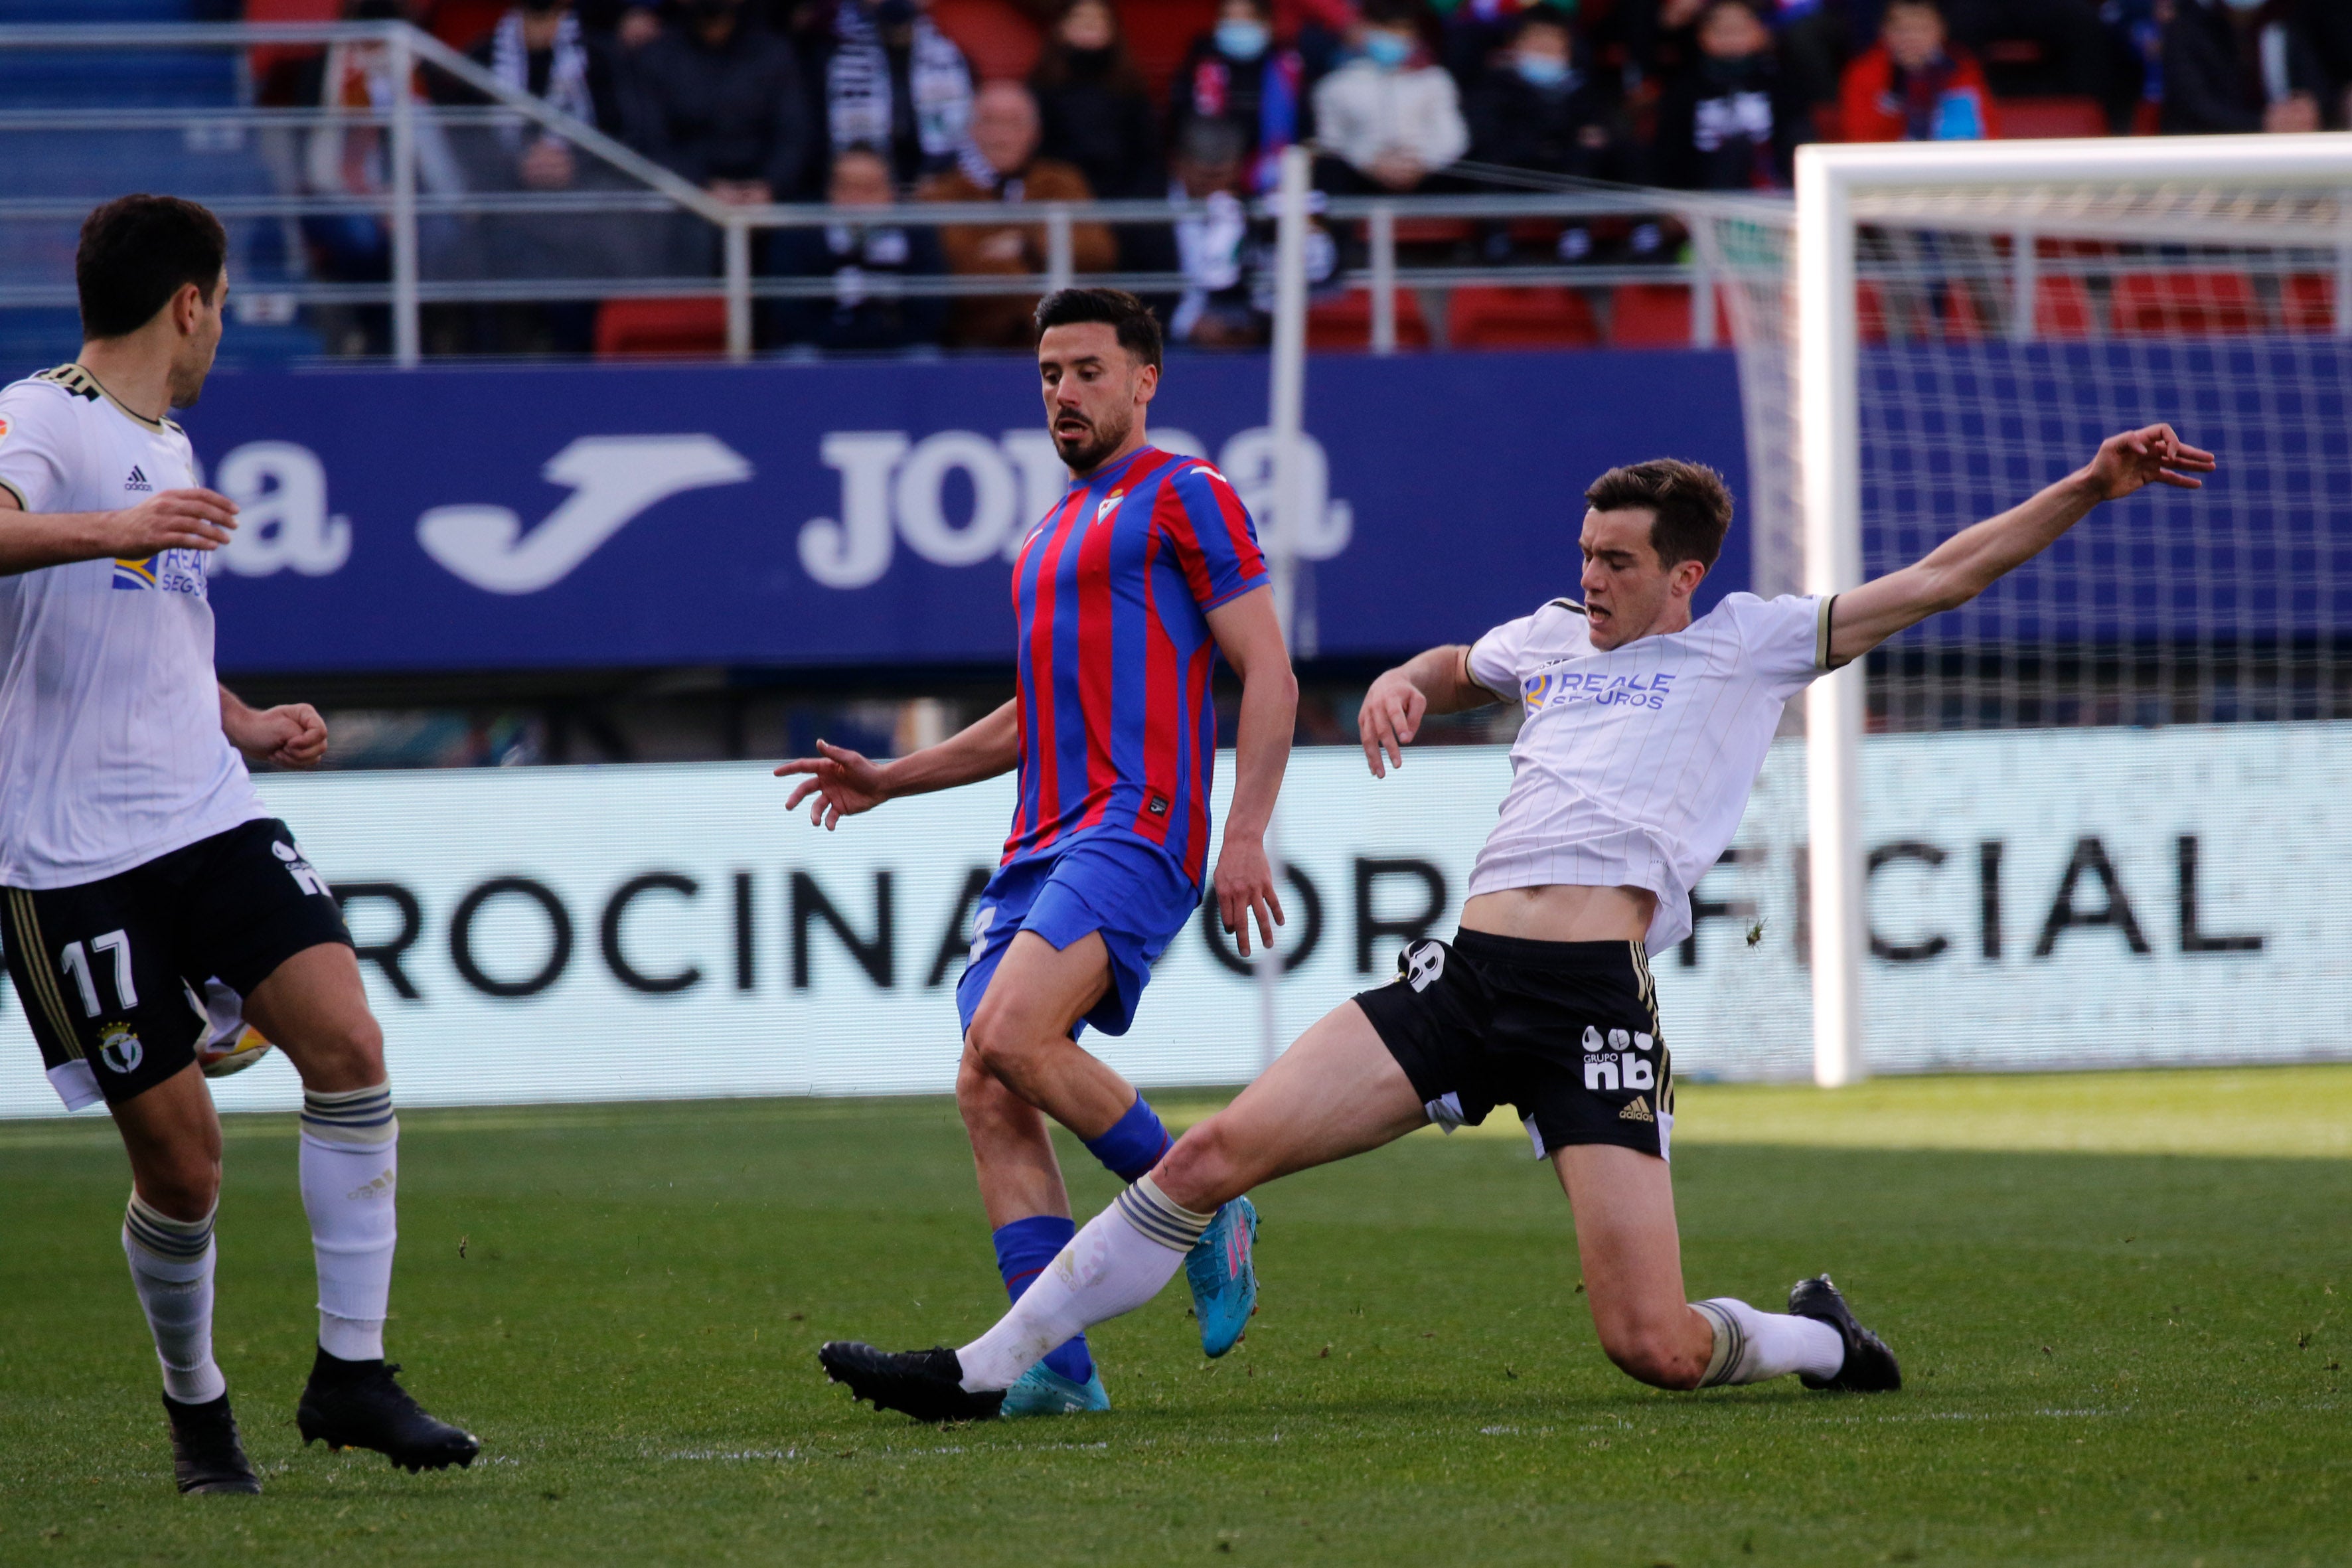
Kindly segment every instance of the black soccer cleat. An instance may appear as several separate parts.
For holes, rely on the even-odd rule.
[[[182,1494],[240,1493],[257,1494],[263,1490],[260,1479],[246,1456],[226,1393],[204,1404],[181,1404],[166,1394],[162,1396],[170,1427],[175,1484]]]
[[[479,1441],[469,1433],[429,1415],[394,1379],[400,1366],[380,1361],[352,1362],[332,1357],[321,1348],[297,1408],[297,1423],[305,1446],[322,1439],[332,1452],[354,1447],[385,1454],[394,1466],[412,1471],[469,1466],[479,1451]]]
[[[1825,1322],[1839,1332],[1845,1345],[1844,1360],[1837,1373],[1825,1381],[1800,1373],[1800,1381],[1806,1388],[1860,1393],[1889,1392],[1901,1388],[1901,1373],[1895,1354],[1876,1334],[1860,1325],[1828,1274],[1796,1283],[1789,1297],[1789,1313]]]
[[[955,1351],[942,1347],[921,1352],[888,1352],[859,1342],[828,1342],[820,1348],[819,1359],[830,1380],[848,1385],[854,1398],[870,1402],[878,1410],[897,1410],[920,1422],[941,1423],[992,1419],[998,1415],[1004,1398],[1003,1391],[968,1392],[961,1387],[962,1372]]]

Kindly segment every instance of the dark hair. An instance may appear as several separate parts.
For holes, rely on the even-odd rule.
[[[1150,90],[1129,49],[1118,13],[1109,0],[1064,0],[1029,80],[1033,89],[1050,90],[1066,85],[1076,74],[1073,49],[1060,37],[1060,26],[1079,5],[1092,4],[1099,6],[1108,16],[1112,34],[1103,79],[1116,93],[1148,98]]]
[[[1575,41],[1573,18],[1567,11],[1549,4],[1538,4],[1523,8],[1511,26],[1510,36],[1515,41],[1531,27],[1543,26],[1554,28],[1570,35],[1572,46]]]
[[[1187,120],[1178,139],[1178,155],[1195,163],[1213,166],[1240,163],[1247,153],[1247,138],[1240,125],[1223,116],[1198,116]]]
[[[1040,333],[1055,326],[1097,322],[1113,326],[1118,344],[1128,350],[1139,363],[1158,368],[1162,364],[1163,336],[1160,323],[1149,307],[1133,294],[1117,289],[1070,287],[1045,295],[1035,309],[1034,321]]]
[[[179,198],[142,194],[123,196],[95,208],[81,227],[75,268],[85,341],[119,338],[137,331],[153,318],[184,285],[193,284],[209,300],[223,275],[227,246],[226,234],[218,219],[203,206]]]
[[[1425,7],[1421,0],[1366,0],[1361,9],[1364,22],[1379,26],[1419,28],[1424,22]]]
[[[1589,505],[1598,511],[1645,509],[1653,511],[1652,543],[1663,567],[1670,567],[1689,559],[1711,568],[1718,556],[1733,514],[1733,496],[1720,473],[1706,466],[1673,458],[1658,458],[1611,469],[1598,478],[1584,493]]]

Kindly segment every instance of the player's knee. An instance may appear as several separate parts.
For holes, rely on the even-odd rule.
[[[968,1042],[959,1062],[955,1090],[959,1110],[969,1130],[995,1125],[1024,1106],[991,1070],[977,1048]]]
[[[1602,1328],[1601,1335],[1603,1351],[1622,1372],[1646,1384],[1670,1390],[1696,1390],[1706,1371],[1705,1360],[1693,1358],[1675,1336],[1661,1328],[1639,1324],[1625,1324]]]
[[[990,997],[977,1009],[966,1037],[966,1061],[974,1061],[982,1071],[1003,1083],[1020,1082],[1041,1055],[1037,1031],[1011,1006],[994,1005]]]
[[[320,1029],[297,1058],[307,1085],[314,1089],[352,1089],[372,1087],[386,1081],[382,1029],[371,1015],[363,1012]]]
[[[1252,1184],[1237,1178],[1238,1166],[1233,1137],[1218,1117],[1213,1117],[1187,1131],[1166,1154],[1154,1173],[1154,1182],[1171,1201],[1204,1213],[1245,1190]]]
[[[173,1220],[194,1222],[212,1213],[216,1205],[221,1180],[221,1165],[217,1154],[199,1148],[174,1151],[161,1158],[143,1162],[134,1183],[141,1197],[151,1206]]]

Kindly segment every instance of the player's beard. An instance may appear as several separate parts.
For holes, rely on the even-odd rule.
[[[1084,474],[1097,467],[1127,440],[1132,428],[1130,418],[1113,424],[1106,420],[1092,423],[1081,436],[1066,436],[1057,429],[1054,432],[1054,440],[1063,461],[1074,473]]]

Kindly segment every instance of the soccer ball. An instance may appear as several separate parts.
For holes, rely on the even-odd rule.
[[[208,1078],[223,1078],[247,1069],[270,1052],[271,1043],[243,1019],[241,995],[216,978],[205,981],[204,1001],[197,1010],[205,1017],[205,1031],[196,1053],[201,1071]]]
[[[198,1047],[197,1058],[201,1070],[207,1078],[223,1078],[241,1071],[256,1063],[272,1049],[271,1044],[256,1028],[243,1025],[240,1018],[240,1027],[236,1033],[226,1038],[209,1037]]]

